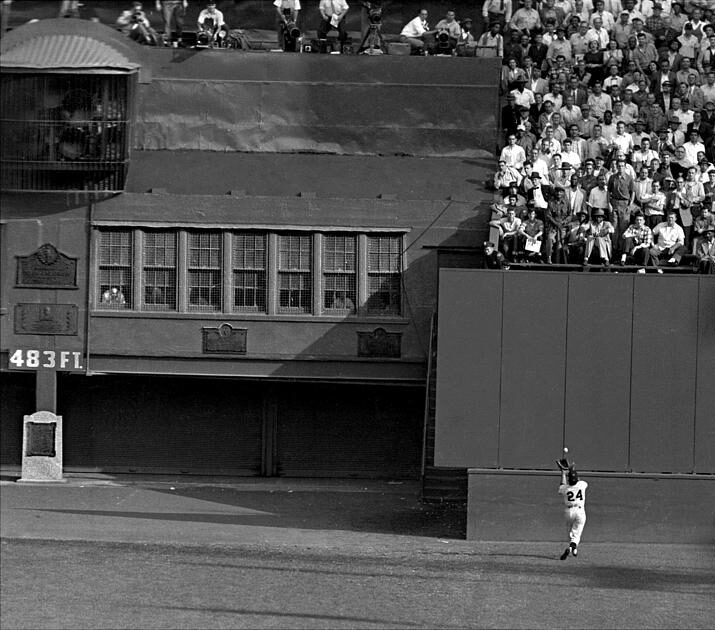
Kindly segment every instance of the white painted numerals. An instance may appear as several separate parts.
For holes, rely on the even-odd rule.
[[[18,349],[11,353],[8,360],[10,368],[21,369],[42,369],[79,370],[83,369],[81,352],[63,351],[27,349],[28,350]]]

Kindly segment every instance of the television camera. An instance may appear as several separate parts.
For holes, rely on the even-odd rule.
[[[386,48],[386,44],[381,32],[382,10],[381,3],[377,2],[363,1],[362,4],[367,10],[368,26],[359,49],[364,54],[382,54],[387,52]]]

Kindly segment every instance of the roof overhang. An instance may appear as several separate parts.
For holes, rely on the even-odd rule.
[[[85,20],[55,19],[28,23],[8,33],[3,37],[0,49],[0,68],[6,72],[21,71],[52,72],[121,73],[136,72],[142,68],[141,53],[138,45],[116,31],[103,25]]]

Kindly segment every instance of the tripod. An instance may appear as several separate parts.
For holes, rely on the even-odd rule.
[[[385,41],[381,33],[381,25],[378,23],[370,23],[360,46],[358,50],[364,54],[380,54],[387,53]]]

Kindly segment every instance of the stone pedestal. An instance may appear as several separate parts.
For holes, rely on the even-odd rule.
[[[24,416],[23,431],[22,476],[17,483],[30,482],[63,482],[62,433],[62,417],[48,411],[39,411],[31,415]]]

